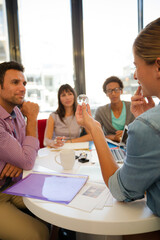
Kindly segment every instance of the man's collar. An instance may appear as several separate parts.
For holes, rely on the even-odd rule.
[[[11,116],[13,117],[11,118],[15,118],[16,116],[16,114],[14,110],[13,110],[11,114],[9,114],[0,104],[0,118],[5,119],[6,119]]]
[[[16,118],[16,114],[14,110],[13,110],[10,115],[11,115],[13,120],[14,119]]]

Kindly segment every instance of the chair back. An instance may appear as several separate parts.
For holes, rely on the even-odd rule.
[[[39,119],[38,122],[38,137],[40,145],[40,148],[43,148],[44,147],[43,143],[44,139],[44,135],[46,126],[47,119]]]

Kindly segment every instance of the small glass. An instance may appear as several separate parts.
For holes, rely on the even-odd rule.
[[[88,97],[84,94],[80,94],[77,99],[78,104],[81,105],[82,105],[83,101],[86,105],[87,104],[89,103],[89,101]]]

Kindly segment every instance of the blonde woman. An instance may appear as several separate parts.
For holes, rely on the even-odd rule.
[[[160,105],[155,107],[151,97],[156,95],[160,100],[160,17],[158,19],[152,22],[143,29],[135,40],[133,46],[134,63],[136,68],[135,73],[135,78],[138,82],[140,86],[132,100],[132,112],[138,117],[129,125],[127,145],[127,154],[123,165],[120,169],[114,159],[105,141],[105,137],[99,123],[97,122],[87,113],[85,104],[81,107],[79,105],[76,114],[78,123],[80,124],[89,130],[93,138],[97,151],[101,167],[103,177],[106,184],[109,188],[113,196],[119,201],[127,202],[143,198],[146,192],[147,204],[154,214],[160,217],[160,138]],[[159,239],[160,231],[154,232],[156,233],[141,234],[139,239]],[[145,101],[144,97],[148,98],[148,102]],[[133,235],[131,239],[138,239],[135,237]]]

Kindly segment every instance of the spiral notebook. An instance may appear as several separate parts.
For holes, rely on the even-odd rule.
[[[9,194],[33,198],[50,201],[60,203],[67,204],[71,202],[72,200],[77,194],[85,184],[87,182],[88,176],[84,175],[72,174],[59,174],[61,173],[53,174],[32,173],[12,186],[4,191],[4,193]]]

